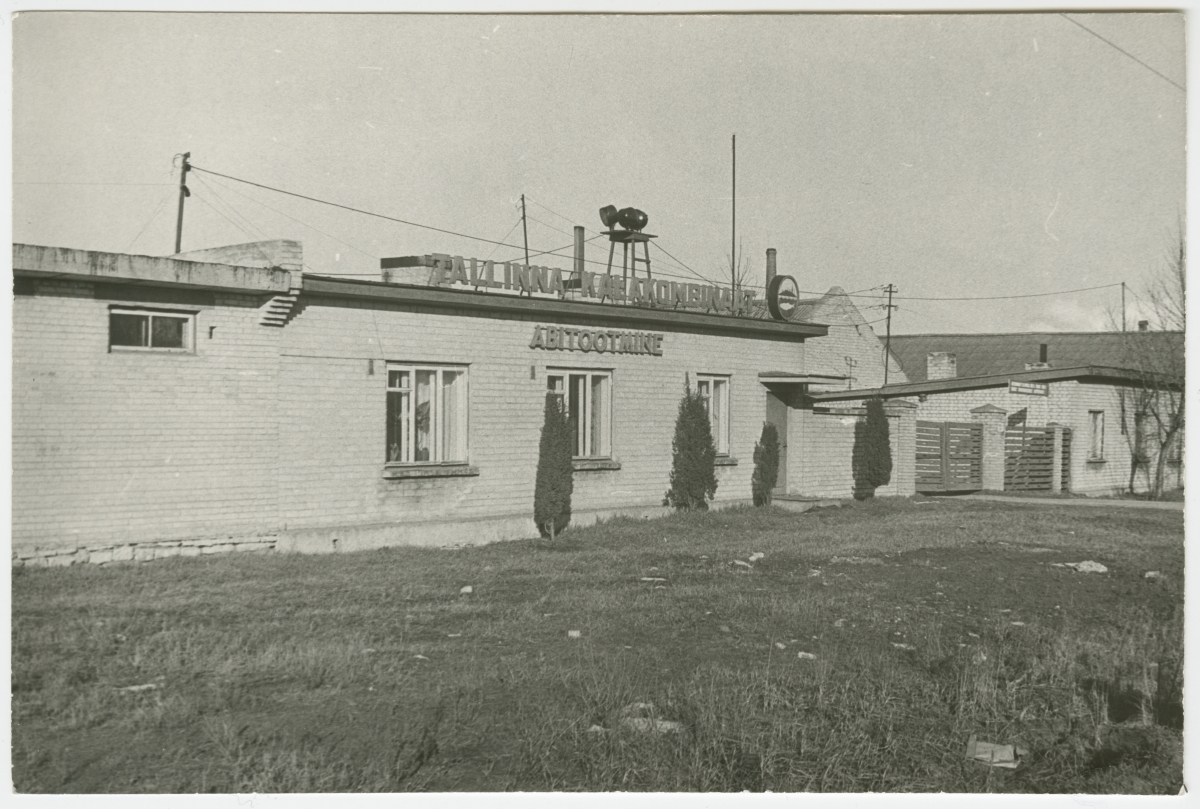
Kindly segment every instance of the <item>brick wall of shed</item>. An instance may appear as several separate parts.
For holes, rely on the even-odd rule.
[[[792,411],[802,425],[802,442],[789,445],[789,465],[795,470],[791,492],[808,497],[848,498],[854,495],[852,456],[855,438],[855,425],[864,417],[856,415],[817,413],[811,410]],[[876,497],[909,496],[915,493],[915,417],[911,413],[904,415],[889,414],[888,419],[890,445],[893,462],[891,482],[875,490]]]
[[[175,307],[196,310],[195,354],[108,351],[109,307],[122,301],[96,299],[92,283],[42,280],[15,296],[13,313],[12,510],[13,550],[19,554],[36,548],[66,549],[189,537],[269,534],[279,527],[275,479],[278,439],[275,391],[277,331],[257,326],[257,297],[217,294],[212,305]]]

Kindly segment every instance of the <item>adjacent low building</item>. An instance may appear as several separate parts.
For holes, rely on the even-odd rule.
[[[1183,334],[1145,331],[1126,333],[939,334],[892,336],[891,349],[909,381],[876,389],[813,394],[818,407],[874,395],[916,403],[918,423],[918,490],[928,492],[985,489],[1064,491],[1100,495],[1149,490],[1163,444],[1163,488],[1183,486],[1182,430],[1169,440],[1159,430],[1163,414],[1178,410],[1182,400]],[[965,460],[980,446],[980,462]],[[968,435],[973,424],[979,435]]]

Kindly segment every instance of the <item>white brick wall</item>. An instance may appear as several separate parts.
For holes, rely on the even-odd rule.
[[[660,505],[669,484],[671,441],[685,373],[730,374],[731,453],[740,464],[719,469],[717,500],[749,499],[753,451],[765,414],[765,390],[756,377],[761,369],[801,369],[804,347],[801,343],[664,331],[663,356],[601,354],[529,349],[534,324],[573,326],[540,319],[481,318],[408,306],[344,304],[331,300],[311,300],[283,332],[280,385],[284,457],[280,475],[281,508],[289,529],[353,523],[363,524],[505,515],[530,516],[548,367],[612,370],[612,452],[622,469],[575,473],[574,510]],[[386,362],[459,363],[469,361],[469,462],[480,469],[477,477],[400,480],[383,479]],[[375,375],[367,375],[370,359],[375,360]]]
[[[255,298],[217,295],[213,306],[174,306],[196,310],[196,353],[188,355],[108,352],[108,308],[119,301],[94,299],[92,284],[38,281],[35,295],[17,295],[13,304],[13,546],[69,547],[110,544],[135,535],[167,539],[225,532],[251,534],[274,530],[278,520],[274,480],[278,444],[274,386],[278,331],[255,326]]]

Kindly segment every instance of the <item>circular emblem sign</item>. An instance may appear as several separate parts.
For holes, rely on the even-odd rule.
[[[784,275],[776,275],[767,288],[767,298],[768,308],[772,317],[778,320],[790,320],[794,314],[799,300],[799,292],[797,284],[792,277]]]

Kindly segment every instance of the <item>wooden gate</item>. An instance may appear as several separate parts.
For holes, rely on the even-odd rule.
[[[1022,428],[1011,428],[1005,431],[1005,490],[1022,491],[1052,491],[1053,475],[1063,473],[1061,469],[1055,469],[1053,461],[1054,449],[1054,430],[1050,428]]]
[[[916,435],[916,488],[919,493],[930,493],[960,491],[974,491],[982,489],[982,423],[932,422],[918,421]]]

